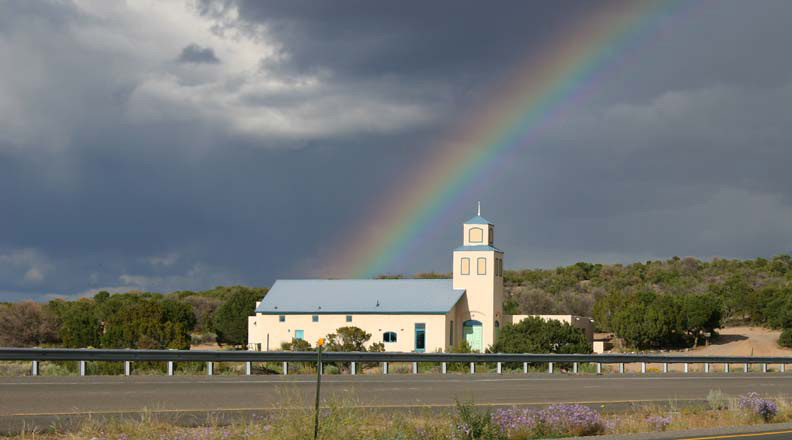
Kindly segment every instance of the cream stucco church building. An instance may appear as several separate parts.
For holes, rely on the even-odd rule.
[[[462,245],[453,251],[453,279],[397,279],[393,280],[353,279],[278,280],[261,302],[257,303],[255,313],[248,321],[248,347],[252,350],[276,350],[294,338],[303,339],[314,345],[318,339],[345,326],[359,327],[372,335],[368,343],[383,342],[387,351],[417,352],[446,351],[466,340],[474,351],[483,351],[494,343],[501,326],[524,319],[525,315],[503,315],[503,251],[494,246],[494,224],[479,215],[464,223]],[[590,320],[569,316],[546,316],[551,319],[559,319],[583,328],[590,339],[594,328],[588,329]]]

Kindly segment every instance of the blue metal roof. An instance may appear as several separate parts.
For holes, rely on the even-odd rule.
[[[445,314],[454,306],[465,292],[465,289],[453,289],[451,279],[415,280],[411,279],[381,280],[350,279],[345,280],[312,279],[314,280],[277,280],[256,309],[256,313],[275,314]]]
[[[503,251],[493,246],[483,245],[469,245],[467,246],[461,246],[454,249],[456,251],[493,251],[503,253]]]
[[[465,224],[470,224],[489,225],[494,225],[493,223],[479,215],[478,215],[465,222]]]

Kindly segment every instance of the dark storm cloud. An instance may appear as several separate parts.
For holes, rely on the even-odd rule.
[[[179,62],[190,63],[195,63],[216,64],[220,63],[220,61],[215,54],[213,48],[204,48],[194,43],[193,43],[183,48],[178,58]]]
[[[337,242],[375,207],[392,202],[385,197],[465,115],[475,114],[518,62],[530,61],[555,34],[569,32],[572,22],[600,5],[586,2],[407,2],[203,1],[197,11],[173,9],[158,18],[178,16],[178,22],[161,22],[100,0],[80,4],[13,1],[0,5],[0,58],[15,60],[0,67],[0,300],[63,294],[89,294],[100,289],[205,289],[221,284],[269,285],[275,278],[304,277]],[[624,261],[680,255],[741,257],[768,256],[792,249],[792,178],[785,165],[792,162],[792,60],[786,56],[792,5],[783,1],[755,4],[725,1],[716,7],[686,6],[644,30],[643,39],[616,56],[534,132],[531,141],[506,151],[411,247],[411,257],[395,263],[389,272],[448,271],[449,251],[459,242],[459,223],[471,215],[476,200],[482,200],[485,215],[496,222],[498,245],[506,250],[509,267],[549,266],[581,260]],[[185,63],[215,63],[208,70]]]
[[[563,9],[550,4],[527,4],[517,1],[501,2],[495,6],[472,1],[404,2],[385,4],[363,1],[320,3],[305,1],[285,1],[263,2],[244,0],[228,3],[239,8],[240,15],[244,20],[266,23],[273,33],[281,36],[290,55],[290,65],[304,70],[326,65],[346,75],[362,76],[377,75],[407,75],[424,77],[449,76],[453,79],[482,74],[491,75],[491,71],[524,56],[526,51],[563,26],[565,18],[575,17],[591,8],[590,2],[580,1],[565,2]],[[204,5],[216,5],[216,2],[208,1]]]

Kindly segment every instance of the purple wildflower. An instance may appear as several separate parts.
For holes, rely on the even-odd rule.
[[[739,408],[748,411],[754,415],[762,418],[766,422],[770,421],[777,413],[777,404],[772,400],[761,398],[757,393],[753,392],[740,397],[738,404]]]
[[[670,415],[665,417],[656,415],[657,416],[648,416],[645,421],[656,431],[665,431],[672,421],[672,417]]]
[[[601,434],[607,429],[607,425],[598,412],[586,406],[574,404],[556,404],[542,410],[520,409],[515,408],[497,410],[493,415],[493,421],[500,427],[502,431],[510,435],[520,433],[541,436],[581,436]]]

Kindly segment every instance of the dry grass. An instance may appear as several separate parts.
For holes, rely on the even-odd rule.
[[[105,421],[87,420],[74,432],[24,433],[13,438],[17,440],[75,440],[80,439],[113,440],[145,440],[164,439],[187,440],[228,440],[237,439],[292,440],[312,438],[314,414],[310,404],[292,391],[285,388],[281,391],[283,409],[225,426],[211,421],[204,427],[182,427],[161,419],[151,413],[145,414],[136,420],[109,420]],[[391,413],[361,408],[357,401],[352,398],[337,396],[327,401],[322,410],[320,435],[321,439],[379,439],[383,440],[418,439],[455,439],[453,415],[426,412],[404,413]],[[603,414],[608,426],[606,434],[616,434],[738,426],[765,423],[762,419],[738,408],[737,397],[715,392],[710,393],[710,405],[692,406],[680,406],[673,402],[663,405],[646,405],[636,406],[624,412]],[[786,397],[773,398],[778,406],[778,412],[771,422],[792,422],[792,400]]]
[[[670,417],[670,421],[665,430],[686,430],[702,428],[713,428],[751,425],[765,423],[761,418],[738,408],[737,402],[738,398],[734,396],[727,396],[718,391],[710,392],[709,406],[679,406],[672,402],[665,406],[642,405],[620,414],[611,414],[608,418],[613,425],[610,432],[615,434],[626,433],[651,432],[657,427],[650,422],[651,418],[656,416]],[[792,400],[787,396],[772,398],[778,404],[778,412],[772,420],[773,423],[792,422]]]

